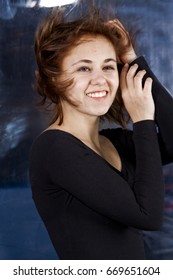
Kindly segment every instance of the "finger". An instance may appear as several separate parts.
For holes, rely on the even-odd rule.
[[[143,89],[142,85],[142,81],[146,73],[146,70],[141,70],[135,75],[134,80],[134,85],[138,94],[142,93]]]
[[[129,68],[129,70],[127,76],[127,78],[131,78],[130,79],[134,77],[138,68],[138,66],[139,65],[135,64],[133,65]]]
[[[144,91],[145,94],[151,94],[152,90],[152,85],[153,81],[152,78],[148,77],[145,82],[143,91]]]
[[[128,71],[126,78],[127,87],[130,89],[133,89],[134,87],[134,77],[136,73],[138,66],[139,65],[135,64],[131,66]]]

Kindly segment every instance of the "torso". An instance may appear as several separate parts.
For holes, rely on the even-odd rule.
[[[57,128],[57,125],[51,125],[47,130],[53,130],[55,129],[64,131],[69,133],[76,137],[81,141],[87,146],[99,155],[105,160],[113,167],[121,172],[122,168],[121,158],[120,157],[118,152],[115,147],[108,138],[102,135],[99,135],[99,145],[95,145],[94,143],[87,141],[79,137],[76,134],[69,131],[63,128]]]
[[[80,139],[74,139],[73,135],[69,135],[52,131],[39,138],[35,145],[32,163],[31,178],[33,178],[32,186],[34,197],[41,214],[45,219],[47,228],[54,243],[55,248],[60,259],[140,259],[144,258],[143,245],[142,237],[137,231],[127,227],[111,218],[107,217],[107,213],[102,215],[102,211],[107,209],[107,192],[110,197],[110,207],[117,208],[122,206],[121,202],[118,198],[127,193],[128,195],[128,186],[124,177],[114,170],[100,159],[94,153],[98,154],[115,167],[118,168],[120,160],[118,153],[114,147],[112,139],[108,133],[103,135],[100,131],[99,140],[100,144],[99,149]],[[53,178],[53,180],[45,174],[45,161]],[[133,175],[130,170],[126,178],[133,182]],[[121,142],[121,138],[116,133],[115,138],[115,144]],[[117,144],[119,153],[122,155],[121,150]],[[88,149],[83,146],[78,140],[88,147]],[[110,195],[115,189],[115,195]],[[118,211],[113,210],[113,217],[114,211],[121,215]],[[74,175],[74,182],[71,180]],[[51,130],[61,130],[53,128]],[[92,148],[93,152],[88,150]],[[124,167],[124,158],[122,158]],[[69,235],[71,241],[69,244]],[[90,197],[87,196],[91,192]],[[99,206],[95,208],[95,204]],[[127,204],[129,203],[127,198]],[[68,131],[63,131],[69,133]]]
[[[111,165],[118,170],[121,171],[122,167],[122,165],[120,157],[117,150],[116,149],[109,139],[107,137],[100,135],[100,146],[99,148],[95,147],[94,146],[87,143],[84,143],[92,149],[108,162]]]

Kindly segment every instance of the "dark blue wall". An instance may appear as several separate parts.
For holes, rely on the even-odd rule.
[[[48,235],[38,215],[32,200],[30,187],[28,179],[28,162],[30,147],[33,140],[36,136],[47,124],[47,116],[40,113],[34,108],[35,98],[35,94],[32,87],[35,65],[33,47],[33,39],[36,26],[40,18],[47,13],[46,9],[18,7],[6,8],[3,0],[0,0],[0,259],[57,259],[56,254],[49,240]],[[124,17],[138,29],[140,29],[138,51],[145,56],[154,72],[163,84],[173,93],[173,86],[172,82],[173,72],[173,14],[173,0],[168,1],[156,0],[149,1],[141,0],[127,0],[111,1],[98,0],[97,3],[99,7],[107,7],[116,11]],[[151,259],[173,259],[173,164],[164,167],[166,190],[164,224],[162,230],[154,233],[150,232],[144,233],[146,247],[147,257]]]

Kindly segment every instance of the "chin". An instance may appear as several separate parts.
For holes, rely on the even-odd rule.
[[[102,116],[103,116],[107,113],[110,108],[105,108],[107,109],[101,110],[97,113],[97,116],[101,117]]]

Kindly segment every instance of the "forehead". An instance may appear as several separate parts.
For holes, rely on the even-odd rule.
[[[79,59],[82,57],[92,57],[97,59],[97,57],[104,57],[108,55],[110,56],[116,57],[116,54],[115,49],[111,41],[105,37],[101,35],[85,35],[76,41],[76,42],[74,46],[68,52],[65,58],[69,59],[73,57],[75,59]]]
[[[111,41],[106,37],[102,35],[98,34],[87,34],[82,36],[76,41],[76,45],[78,46],[84,44],[93,43],[97,43],[101,42],[105,44],[110,45],[112,48],[113,46],[113,45]]]

